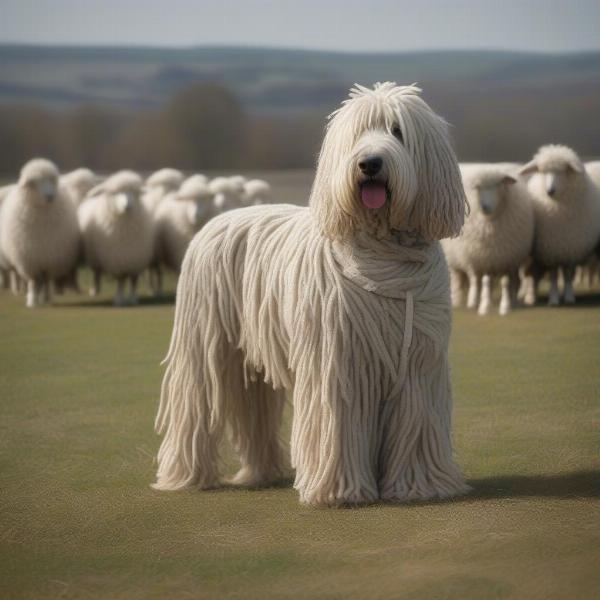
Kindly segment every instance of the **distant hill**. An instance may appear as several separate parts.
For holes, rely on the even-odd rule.
[[[352,84],[392,80],[401,84],[420,83],[428,103],[450,122],[460,160],[526,161],[542,143],[564,143],[572,146],[585,158],[600,157],[600,52],[552,54],[488,51],[437,51],[390,54],[360,54],[261,48],[207,47],[174,49],[156,48],[63,47],[0,45],[0,172],[15,172],[28,157],[40,154],[54,157],[65,169],[84,163],[104,171],[126,165],[148,171],[164,164],[205,168],[285,168],[312,167],[321,142],[326,115],[338,106]],[[228,113],[216,98],[227,98]],[[197,151],[203,158],[193,159]]]
[[[209,47],[173,49],[157,48],[52,47],[16,45],[2,45],[0,49],[0,103],[33,102],[49,107],[65,107],[86,103],[133,109],[159,106],[178,90],[196,82],[217,82],[229,87],[249,112],[285,114],[328,110],[337,104],[353,82],[369,84],[383,80],[394,80],[400,83],[420,82],[428,96],[436,97],[445,88],[454,95],[457,89],[467,94],[519,92],[530,90],[545,91],[567,86],[573,94],[580,88],[600,88],[600,52],[557,55],[490,51],[440,51],[388,54],[360,54],[260,48]]]

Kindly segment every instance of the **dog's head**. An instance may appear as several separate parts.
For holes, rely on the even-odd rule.
[[[451,146],[445,121],[433,112],[420,96],[420,89],[414,86],[402,87],[387,81],[371,89],[356,85],[350,92],[350,97],[331,116],[319,158],[315,181],[311,195],[311,207],[325,235],[337,239],[346,239],[363,230],[381,239],[396,231],[415,231],[428,241],[458,235],[464,221],[466,201],[456,157]]]

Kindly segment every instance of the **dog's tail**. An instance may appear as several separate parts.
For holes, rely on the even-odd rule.
[[[160,403],[155,425],[158,433],[165,434],[159,451],[156,489],[172,490],[193,486],[206,489],[218,485],[218,445],[223,433],[224,413],[226,405],[222,383],[229,345],[220,318],[216,265],[219,257],[205,256],[211,245],[207,235],[198,235],[192,242],[184,259],[177,289],[174,325],[169,350],[164,362],[167,366],[162,384]]]

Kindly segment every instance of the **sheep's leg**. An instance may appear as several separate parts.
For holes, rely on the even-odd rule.
[[[9,278],[8,271],[4,270],[5,269],[0,269],[0,288],[5,289],[9,288]]]
[[[137,291],[138,275],[131,275],[130,278],[130,297],[129,299],[131,304],[136,305],[139,303],[139,299],[137,295]]]
[[[93,282],[89,292],[89,296],[95,297],[99,295],[101,290],[101,270],[93,270]]]
[[[483,316],[489,314],[491,307],[491,286],[492,280],[489,275],[485,275],[482,277],[481,296],[480,303],[479,305],[478,314]]]
[[[510,306],[512,308],[516,308],[520,303],[519,296],[519,292],[521,285],[521,280],[518,268],[509,274],[509,284]]]
[[[456,308],[461,307],[464,301],[464,274],[456,269],[450,269],[451,294],[452,306]]]
[[[33,308],[37,306],[37,300],[38,300],[37,296],[38,286],[37,282],[33,279],[29,279],[27,282],[26,305],[27,308]]]
[[[501,298],[499,308],[499,314],[503,316],[508,314],[510,312],[513,305],[514,285],[511,285],[511,278],[508,274],[501,277]]]
[[[42,276],[40,281],[38,290],[39,298],[39,304],[49,304],[51,301],[51,283],[49,278],[47,274]]]
[[[563,268],[564,288],[564,293],[563,298],[565,304],[571,305],[575,304],[575,295],[573,285],[574,267],[570,266]]]
[[[158,263],[149,267],[149,279],[150,287],[154,296],[158,297],[162,296],[163,292],[163,275],[161,265],[162,264]]]
[[[479,291],[479,281],[478,276],[474,273],[469,273],[468,275],[469,285],[467,303],[467,308],[472,309],[476,308],[478,303]]]
[[[156,283],[155,296],[159,297],[163,295],[163,273],[162,268],[160,264],[159,263],[156,267]]]
[[[125,303],[125,277],[119,277],[117,280],[117,289],[116,294],[114,300],[114,306],[123,306]]]
[[[10,272],[10,285],[11,291],[14,295],[18,295],[21,291],[21,279],[17,272],[13,268]]]
[[[558,306],[560,302],[560,299],[558,283],[558,268],[553,268],[549,270],[550,282],[550,290],[548,302],[548,306]]]

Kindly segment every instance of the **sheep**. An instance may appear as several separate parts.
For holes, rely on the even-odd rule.
[[[164,168],[155,172],[147,178],[142,201],[147,210],[152,214],[160,203],[168,193],[175,191],[179,188],[184,179],[183,173],[177,169],[169,168]]]
[[[209,186],[209,191],[214,195],[214,205],[217,211],[223,212],[243,206],[241,199],[243,192],[243,187],[236,181],[232,182],[230,178],[222,177],[218,177],[210,181]]]
[[[3,202],[0,237],[2,244],[2,252],[11,266],[27,283],[26,306],[32,308],[50,300],[50,281],[64,277],[74,270],[78,256],[80,238],[75,207],[66,193],[59,185],[59,171],[53,163],[43,158],[36,158],[25,164],[21,171],[18,183],[11,189]]]
[[[156,227],[157,251],[160,263],[179,273],[185,252],[192,239],[197,232],[216,212],[212,201],[213,197],[205,180],[193,175],[184,182],[178,192],[170,194],[158,207],[155,215]]]
[[[596,185],[596,186],[600,187],[600,161],[593,161],[585,163],[585,169],[592,180]]]
[[[535,298],[540,275],[545,270],[549,270],[550,280],[549,306],[560,305],[560,298],[557,269],[561,268],[564,282],[563,299],[565,304],[574,304],[573,278],[576,265],[586,260],[598,243],[600,236],[600,189],[595,185],[575,151],[565,145],[543,145],[531,161],[520,169],[521,176],[530,176],[527,185],[533,201],[536,231],[533,255],[538,271],[532,278],[530,300]]]
[[[242,200],[245,205],[259,205],[267,202],[271,193],[271,187],[266,181],[259,179],[251,179],[253,180],[246,181],[244,185],[244,192]]]
[[[79,207],[78,214],[86,261],[93,271],[94,282],[89,294],[93,296],[99,294],[102,274],[106,273],[115,277],[117,281],[117,291],[113,302],[117,307],[127,303],[125,296],[125,283],[129,279],[130,285],[129,303],[134,304],[138,302],[136,291],[139,274],[147,268],[152,258],[154,237],[152,217],[142,203],[140,197],[142,185],[142,180],[137,173],[125,170],[114,174],[99,186],[90,192],[89,196]]]
[[[475,309],[479,299],[478,314],[483,315],[488,314],[491,308],[491,287],[494,277],[500,276],[501,288],[500,315],[506,315],[515,305],[519,266],[529,255],[532,247],[534,231],[533,209],[526,186],[516,178],[515,172],[519,165],[503,163],[499,164],[477,164],[461,165],[461,173],[470,211],[459,238],[443,240],[442,244],[451,273],[451,289],[453,306],[462,305],[464,284],[468,280],[469,288],[467,306]],[[478,300],[480,281],[482,294]]]
[[[0,287],[5,289],[9,287],[9,283],[11,280],[11,273],[12,271],[11,266],[2,251],[1,237],[0,239]],[[13,184],[0,187],[0,222],[1,220],[2,206],[4,200],[12,188]],[[15,283],[10,284],[16,294],[16,289],[14,289],[16,282],[16,278],[14,279]]]
[[[574,281],[575,284],[581,284],[590,289],[592,285],[600,280],[600,242],[592,254],[581,264],[577,266]],[[585,168],[589,176],[598,188],[600,185],[600,161],[585,162]]]
[[[100,178],[94,172],[87,168],[79,168],[61,176],[60,181],[61,186],[65,188],[75,206],[79,206],[86,197],[90,190],[100,183]]]

